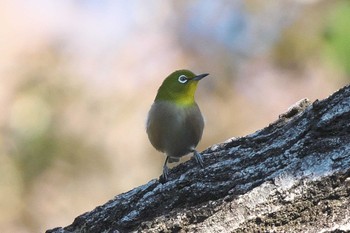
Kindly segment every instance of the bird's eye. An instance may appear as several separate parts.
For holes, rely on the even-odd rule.
[[[188,78],[184,75],[180,75],[178,79],[179,82],[183,84],[187,82],[188,80]]]

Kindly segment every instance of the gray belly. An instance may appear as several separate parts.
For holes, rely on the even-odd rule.
[[[153,104],[149,113],[146,127],[149,139],[153,146],[158,150],[166,153],[170,157],[177,158],[187,154],[196,147],[202,136],[204,125],[203,118],[197,104],[187,107],[180,107],[175,104],[164,101],[160,101]]]

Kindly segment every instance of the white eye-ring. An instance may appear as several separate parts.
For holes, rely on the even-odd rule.
[[[188,80],[188,78],[184,75],[180,75],[178,79],[179,82],[183,84],[187,82]]]

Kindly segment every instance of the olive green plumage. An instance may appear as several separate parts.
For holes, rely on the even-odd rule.
[[[193,152],[198,163],[203,166],[202,158],[195,148],[201,139],[204,127],[204,121],[202,115],[198,106],[194,99],[194,97],[198,82],[209,74],[196,75],[190,71],[186,70],[178,70],[169,75],[163,82],[159,89],[154,102],[149,112],[146,127],[147,134],[152,145],[158,150],[165,153],[167,157],[164,164],[162,179],[167,180],[168,171],[167,162],[172,162],[179,161],[179,158],[191,152]]]

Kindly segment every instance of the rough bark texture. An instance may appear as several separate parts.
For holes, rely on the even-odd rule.
[[[350,232],[350,85],[343,88],[324,100],[311,103],[305,99],[293,106],[275,122],[265,128],[245,137],[231,139],[224,143],[216,145],[202,152],[206,167],[202,170],[193,159],[176,167],[170,171],[168,183],[162,184],[155,180],[120,195],[101,206],[76,218],[72,224],[66,227],[49,230],[47,232],[65,233],[72,232],[243,232]]]

